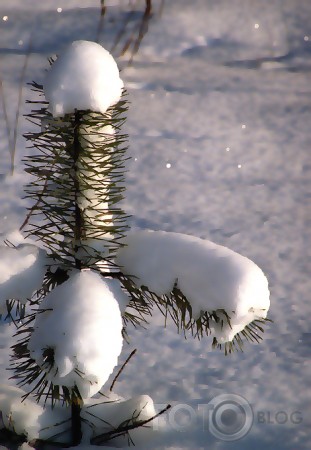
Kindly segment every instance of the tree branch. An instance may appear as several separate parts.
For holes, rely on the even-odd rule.
[[[91,441],[90,441],[92,445],[99,445],[110,440],[118,437],[123,435],[129,431],[146,425],[151,422],[158,417],[163,414],[171,408],[171,404],[168,404],[165,408],[155,415],[148,419],[139,421],[136,422],[131,425],[121,426],[119,428],[107,432],[97,436],[91,439]]]
[[[121,374],[125,367],[128,363],[132,357],[133,357],[137,350],[138,349],[134,349],[123,364],[114,378],[114,379],[110,387],[110,390],[111,392],[117,380]]]

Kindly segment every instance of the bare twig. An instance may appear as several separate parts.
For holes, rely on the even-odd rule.
[[[114,378],[114,379],[110,387],[110,391],[112,391],[115,384],[117,380],[121,374],[125,367],[128,363],[132,357],[133,357],[137,350],[138,349],[134,349],[123,364]]]
[[[115,39],[113,46],[111,49],[111,52],[113,52],[117,47],[124,35],[125,35],[127,26],[130,21],[130,20],[134,13],[132,11],[128,13],[127,17],[123,22],[123,24]]]
[[[134,35],[137,30],[134,29],[130,36],[123,47],[121,51],[121,55],[124,55],[134,41],[133,47],[131,57],[129,62],[132,63],[134,56],[138,52],[141,42],[148,30],[149,21],[152,16],[152,0],[145,0],[145,9],[140,25],[138,29],[138,37],[134,40]]]
[[[164,8],[165,0],[161,0],[161,2],[159,10],[159,15],[161,18]]]
[[[106,12],[105,0],[101,0],[101,5],[100,18],[97,29],[95,42],[99,43],[100,36],[104,26],[104,20]]]
[[[130,10],[124,20],[121,27],[115,38],[114,43],[111,50],[112,52],[116,50],[122,40],[124,40],[124,43],[118,55],[123,56],[131,47],[131,54],[129,62],[130,64],[132,62],[135,55],[138,51],[140,47],[142,41],[144,37],[148,30],[149,22],[153,15],[153,11],[152,7],[153,5],[152,0],[145,0],[145,8],[142,16],[138,24],[135,24],[131,30],[130,23],[132,18],[135,17],[135,13],[134,9]],[[161,1],[160,14],[162,11],[164,0]],[[128,37],[125,35],[128,34]]]
[[[19,120],[21,107],[23,95],[23,91],[25,79],[26,72],[30,56],[32,49],[33,35],[34,27],[29,39],[27,51],[25,56],[24,63],[22,68],[19,86],[18,100],[15,119],[13,137],[12,136],[11,159],[11,174],[15,173],[14,172],[14,164],[16,151],[16,147],[18,130]]]
[[[31,33],[29,40],[27,51],[25,55],[24,63],[22,69],[19,84],[18,98],[16,111],[13,130],[13,136],[8,115],[7,108],[4,91],[3,81],[0,78],[0,96],[5,124],[7,133],[7,137],[8,145],[10,156],[10,171],[12,175],[14,172],[14,165],[16,150],[16,146],[18,134],[19,121],[22,102],[25,77],[29,59],[31,53],[33,37],[33,33],[34,27]]]
[[[19,231],[22,231],[23,229],[28,223],[33,212],[34,211],[36,210],[41,201],[41,199],[45,192],[47,185],[47,180],[46,180],[42,190],[41,194],[38,194],[38,198],[36,202],[31,208],[28,213],[25,219],[19,229]]]
[[[11,144],[11,132],[10,125],[7,112],[5,97],[4,92],[3,83],[1,79],[0,80],[0,95],[2,106],[3,113],[6,127],[7,133],[7,139],[9,147],[9,151],[11,152],[12,145]]]

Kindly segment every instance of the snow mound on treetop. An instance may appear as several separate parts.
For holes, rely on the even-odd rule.
[[[44,92],[53,116],[62,116],[67,113],[71,113],[77,110],[92,110],[90,111],[105,113],[109,107],[118,102],[122,94],[123,82],[120,78],[117,65],[111,54],[100,45],[94,42],[81,40],[72,42],[53,64],[47,75],[44,85]]]
[[[55,288],[45,297],[40,306],[40,310],[45,312],[38,313],[34,325],[34,330],[30,338],[28,346],[31,356],[46,372],[46,378],[56,385],[71,387],[77,386],[81,395],[85,399],[90,397],[97,393],[108,379],[118,361],[118,357],[122,348],[122,330],[123,324],[117,297],[125,295],[116,280],[104,280],[102,276],[89,270],[74,272],[67,281]],[[48,347],[54,351],[54,365],[52,366],[45,361],[44,352]]]
[[[176,233],[160,231],[148,231],[144,230],[130,233],[123,242],[127,245],[119,250],[117,260],[125,274],[132,275],[136,283],[141,286],[145,285],[158,295],[170,294],[176,282],[178,287],[190,302],[192,309],[193,318],[198,318],[202,312],[224,309],[231,318],[231,326],[219,326],[215,323],[213,331],[219,342],[226,342],[232,340],[235,334],[244,329],[246,325],[256,319],[265,318],[270,305],[270,296],[267,279],[261,269],[251,260],[227,248],[210,241],[187,235]]]

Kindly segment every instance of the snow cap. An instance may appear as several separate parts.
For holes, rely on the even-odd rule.
[[[122,94],[123,82],[120,78],[117,65],[111,54],[100,45],[95,42],[80,40],[72,42],[53,64],[47,75],[44,85],[44,90],[45,96],[50,105],[49,108],[54,117],[61,116],[79,110],[90,110],[96,112],[100,112],[104,114],[108,108],[119,101]]]

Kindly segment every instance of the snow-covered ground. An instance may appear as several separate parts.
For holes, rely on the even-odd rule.
[[[173,403],[174,409],[168,417],[172,430],[152,448],[175,449],[303,450],[311,448],[310,429],[310,318],[311,220],[310,210],[311,174],[310,146],[311,94],[310,78],[311,60],[311,4],[309,0],[218,0],[166,0],[161,17],[156,14],[133,65],[128,67],[125,59],[118,60],[131,103],[126,128],[129,135],[131,161],[129,165],[126,211],[132,214],[135,227],[186,233],[215,241],[249,257],[263,269],[269,280],[271,293],[270,318],[274,320],[260,345],[245,345],[245,353],[237,353],[226,357],[218,351],[211,351],[205,340],[184,340],[171,324],[163,329],[163,318],[156,313],[147,330],[130,330],[130,346],[124,344],[121,363],[136,346],[139,352],[128,366],[116,388],[117,392],[125,397],[148,393],[158,405]],[[77,39],[95,40],[99,19],[99,1],[65,0],[40,2],[36,0],[0,2],[0,78],[12,137],[18,100],[21,73],[30,45],[32,54],[27,61],[25,80],[42,82],[48,64],[46,58],[58,52],[68,43]],[[15,175],[10,177],[10,159],[3,103],[0,107],[0,141],[1,205],[0,232],[5,233],[18,227],[24,220],[27,203],[23,199],[23,183],[27,180],[21,161],[27,151],[22,134],[30,127],[21,116],[28,110],[23,100],[20,115],[15,158]],[[227,409],[232,411],[229,394],[236,394],[245,398],[253,408],[254,422],[248,433],[238,441],[224,441],[215,437],[202,407],[221,394],[228,394]],[[12,327],[2,326],[1,331],[1,356],[2,378],[8,377],[6,347]],[[116,34],[116,22],[106,21],[99,42],[109,50]],[[128,2],[114,0],[111,15],[119,21],[124,16]],[[25,86],[22,99],[30,98],[32,92]],[[132,15],[128,27],[136,23],[137,15]]]

